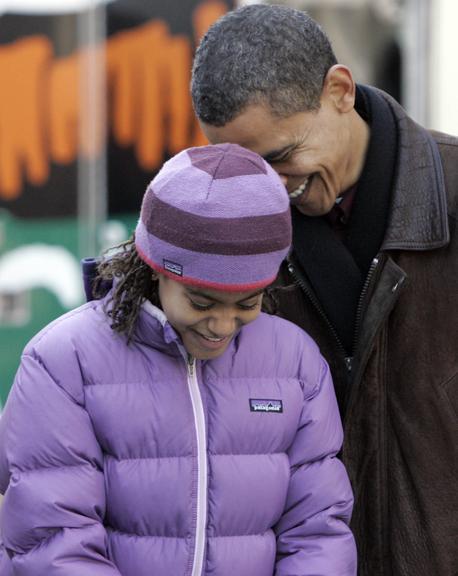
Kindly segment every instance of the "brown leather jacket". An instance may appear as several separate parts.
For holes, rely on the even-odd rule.
[[[447,135],[428,132],[411,120],[394,100],[382,93],[394,111],[398,129],[398,166],[393,189],[391,211],[383,245],[372,266],[360,301],[358,343],[354,357],[346,359],[307,281],[292,254],[283,267],[274,294],[280,314],[302,327],[317,341],[330,364],[344,420],[345,432],[343,459],[353,484],[356,501],[352,523],[359,550],[359,573],[363,576],[458,576],[458,239],[457,222],[458,200],[458,139]]]

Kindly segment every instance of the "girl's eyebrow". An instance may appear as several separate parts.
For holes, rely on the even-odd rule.
[[[202,291],[197,290],[192,288],[188,288],[188,294],[195,296],[201,297],[213,302],[220,303],[224,303],[218,299],[211,295],[209,295]],[[237,303],[241,303],[251,299],[263,293],[265,289],[261,289],[249,295],[236,302]]]
[[[187,288],[187,291],[189,295],[195,296],[207,299],[215,302],[219,302],[220,301],[214,298],[214,297],[204,293],[204,292],[191,288]]]
[[[238,303],[245,302],[243,301],[249,300],[257,296],[258,296],[264,292],[264,289],[261,289],[257,291],[242,299],[236,302]]]

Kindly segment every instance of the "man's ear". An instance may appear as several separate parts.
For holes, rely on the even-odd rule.
[[[331,100],[340,112],[349,112],[354,108],[356,87],[350,69],[343,65],[337,64],[329,69],[325,78],[323,87],[322,96]]]

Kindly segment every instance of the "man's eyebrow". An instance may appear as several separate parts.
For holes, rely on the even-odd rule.
[[[294,146],[290,144],[280,149],[274,150],[262,155],[263,159],[267,162],[271,162],[275,160],[277,158],[282,156],[287,152],[291,150]]]

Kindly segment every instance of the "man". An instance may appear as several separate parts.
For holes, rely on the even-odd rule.
[[[356,501],[352,524],[358,545],[361,576],[456,576],[458,570],[458,239],[456,229],[458,194],[458,139],[440,133],[430,133],[412,121],[398,103],[384,93],[368,86],[356,86],[349,69],[337,62],[325,33],[305,13],[281,6],[251,5],[227,14],[210,29],[197,51],[192,78],[193,103],[205,134],[212,143],[232,141],[260,153],[280,173],[293,205],[294,246],[274,291],[279,313],[304,328],[315,338],[331,366],[345,428],[345,442],[342,456],[352,480]]]

